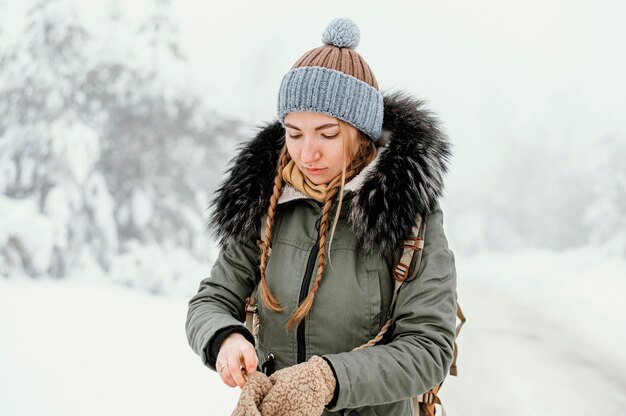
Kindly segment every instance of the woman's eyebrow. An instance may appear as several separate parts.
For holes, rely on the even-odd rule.
[[[329,123],[322,125],[315,128],[315,131],[321,130],[326,128],[331,127],[337,126],[340,124],[336,123]],[[297,127],[287,123],[285,123],[285,126],[299,131],[300,129]]]

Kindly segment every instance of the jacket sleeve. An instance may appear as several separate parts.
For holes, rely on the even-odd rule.
[[[226,333],[239,332],[245,335],[250,341],[253,337],[244,325],[245,319],[244,303],[246,298],[253,292],[258,280],[258,250],[252,239],[239,243],[232,243],[221,249],[219,255],[212,268],[209,277],[201,281],[197,294],[192,297],[189,302],[186,324],[186,332],[188,341],[194,352],[200,356],[204,364],[215,371],[215,357],[211,357],[210,351],[214,346],[210,345],[215,336]]]
[[[388,403],[406,399],[414,395],[423,393],[442,382],[449,371],[453,356],[457,303],[455,262],[453,253],[448,247],[443,228],[443,214],[438,204],[435,209],[426,219],[425,245],[423,249],[421,264],[416,280],[402,284],[393,314],[393,331],[391,341],[387,344],[375,346],[356,351],[325,355],[335,371],[339,387],[337,402],[328,410],[335,410]]]

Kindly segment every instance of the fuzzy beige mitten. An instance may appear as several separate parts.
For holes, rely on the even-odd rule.
[[[246,383],[241,392],[239,400],[235,409],[231,416],[261,416],[259,409],[259,405],[268,392],[269,392],[273,385],[269,378],[263,373],[259,371],[255,371],[247,377]]]
[[[259,408],[262,416],[317,416],[322,415],[325,405],[331,401],[336,385],[335,377],[328,363],[322,358],[318,356],[313,356],[307,362],[282,369],[273,374],[269,378],[273,386],[262,401]]]

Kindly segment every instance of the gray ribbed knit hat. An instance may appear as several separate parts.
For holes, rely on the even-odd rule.
[[[322,35],[324,45],[306,52],[283,77],[278,98],[278,118],[284,126],[284,116],[291,111],[311,111],[323,113],[340,119],[350,124],[374,140],[380,136],[383,119],[383,98],[379,90],[377,82],[368,64],[354,49],[359,45],[360,32],[353,20],[346,18],[336,18],[331,21]]]

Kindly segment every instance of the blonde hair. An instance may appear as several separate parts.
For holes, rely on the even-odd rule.
[[[328,189],[323,205],[319,229],[319,245],[317,273],[312,287],[307,296],[298,307],[287,323],[286,330],[296,327],[304,319],[311,309],[314,297],[321,281],[325,266],[326,252],[326,241],[330,212],[335,195],[339,192],[339,198],[331,230],[328,249],[329,253],[343,201],[343,192],[346,181],[353,177],[372,161],[376,154],[376,145],[362,133],[342,120],[338,120],[343,146],[343,162],[341,178],[332,188]],[[276,206],[282,192],[284,182],[282,178],[282,171],[291,159],[285,145],[281,151],[278,162],[276,174],[274,178],[274,184],[265,223],[265,237],[263,241],[260,256],[261,298],[265,306],[275,312],[281,312],[285,309],[271,292],[267,283],[266,269],[273,229]],[[348,159],[348,155],[353,155],[352,141],[348,140],[351,132],[356,132],[359,148],[353,158]]]

